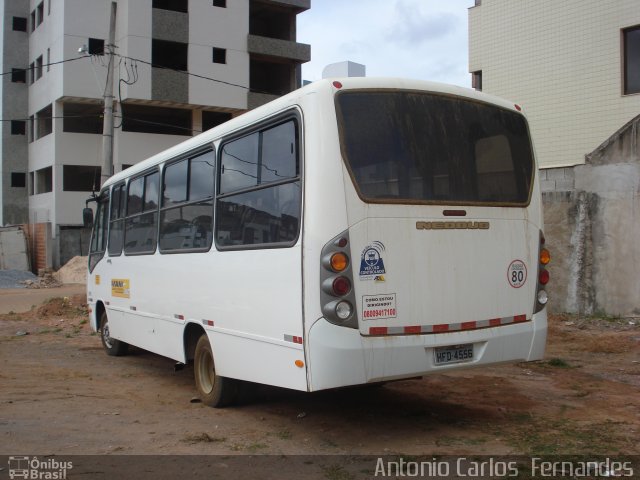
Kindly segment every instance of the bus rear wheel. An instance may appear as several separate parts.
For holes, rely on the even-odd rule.
[[[128,348],[128,344],[124,342],[111,338],[108,317],[106,311],[103,310],[100,319],[100,331],[102,344],[107,354],[111,356],[121,356],[126,355]]]
[[[220,376],[216,373],[212,349],[208,338],[206,334],[202,334],[199,339],[196,346],[194,358],[194,374],[196,387],[199,397],[204,404],[213,407],[219,408],[227,406],[231,404],[235,401],[237,390],[237,384],[235,380]]]

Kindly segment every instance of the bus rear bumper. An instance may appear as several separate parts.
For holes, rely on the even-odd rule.
[[[484,366],[501,363],[540,360],[544,354],[547,331],[547,313],[544,309],[531,317],[531,321],[484,329],[421,335],[362,336],[358,330],[336,326],[322,319],[313,324],[308,334],[308,352],[309,386],[310,391],[413,377],[459,369]],[[435,348],[473,344],[473,359],[464,362],[436,365]]]

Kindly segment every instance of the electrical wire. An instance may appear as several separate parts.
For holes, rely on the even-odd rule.
[[[31,66],[24,68],[16,68],[11,71],[5,72],[0,73],[0,77],[1,76],[7,75],[15,73],[14,70],[26,71],[37,70],[38,68],[42,68],[49,67],[53,65],[63,64],[64,63],[76,61],[81,59],[88,58],[86,57],[78,57],[64,60],[56,62],[52,62],[42,65],[42,67],[38,67],[37,65]]]
[[[229,82],[213,78],[183,70],[167,67],[162,65],[154,64],[150,62],[118,54],[114,54],[114,55],[144,64],[156,68],[168,70],[202,79],[235,87],[240,88],[247,90],[258,93],[273,95],[273,93],[257,90],[250,87]]]

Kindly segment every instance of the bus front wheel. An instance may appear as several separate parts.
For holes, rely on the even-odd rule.
[[[126,355],[128,348],[128,344],[124,342],[115,339],[110,336],[110,330],[108,318],[106,311],[103,310],[100,318],[100,330],[102,345],[109,356],[121,356]]]
[[[194,358],[194,374],[196,387],[199,397],[204,404],[209,406],[218,408],[230,405],[234,402],[237,390],[237,386],[235,380],[219,376],[216,372],[211,346],[207,334],[202,334],[199,339],[196,346]]]

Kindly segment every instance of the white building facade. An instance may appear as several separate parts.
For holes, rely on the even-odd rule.
[[[509,99],[523,106],[528,116],[541,168],[570,166],[584,163],[587,155],[640,112],[640,5],[637,0],[476,0],[476,6],[469,8],[469,69],[472,74],[474,86],[488,93]]]
[[[296,42],[296,15],[310,7],[310,0],[117,0],[114,82],[115,124],[112,174],[235,116],[297,88],[300,84],[300,65],[310,59],[310,47]],[[2,165],[25,175],[24,204],[28,204],[27,217],[0,218],[0,225],[10,223],[48,224],[50,232],[49,266],[57,267],[72,256],[86,252],[86,232],[81,232],[81,211],[91,190],[99,188],[102,160],[102,115],[108,60],[108,46],[111,0],[4,0],[4,71],[11,71],[12,66],[6,64],[8,28],[18,16],[20,27],[26,21],[26,32],[17,32],[28,49],[23,59],[10,58],[16,68],[26,68],[24,82],[16,84],[22,92],[25,104],[24,159],[9,164],[7,154],[3,151]],[[5,77],[3,95],[7,104]]]

